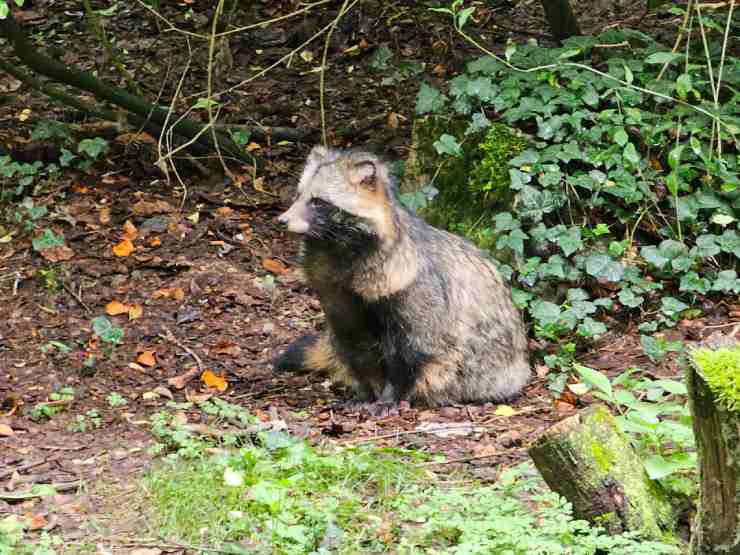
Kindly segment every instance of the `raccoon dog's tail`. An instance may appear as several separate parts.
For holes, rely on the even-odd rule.
[[[288,371],[304,373],[311,372],[323,372],[333,374],[340,370],[342,366],[337,359],[329,338],[325,333],[321,335],[305,335],[294,341],[280,356],[273,360],[273,365],[276,371]]]

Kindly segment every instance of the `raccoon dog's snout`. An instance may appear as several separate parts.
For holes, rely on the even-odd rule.
[[[291,207],[277,218],[280,223],[286,224],[288,231],[299,234],[305,234],[310,229],[310,217],[309,208],[304,204],[306,203],[295,202]]]

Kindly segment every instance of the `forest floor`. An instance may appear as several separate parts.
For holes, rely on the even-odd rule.
[[[368,442],[444,454],[482,480],[494,480],[501,468],[526,458],[525,446],[547,427],[593,401],[589,395],[552,398],[539,344],[532,340],[536,378],[507,410],[495,405],[446,407],[438,410],[403,406],[399,414],[379,419],[348,408],[323,376],[275,374],[268,362],[298,336],[321,327],[323,317],[318,301],[297,279],[296,241],[275,221],[291,194],[310,143],[320,141],[318,72],[324,42],[319,38],[291,61],[224,96],[224,118],[233,123],[304,128],[308,138],[301,144],[255,141],[251,147],[264,163],[255,181],[245,168],[233,168],[243,179],[237,184],[219,177],[218,161],[181,162],[181,183],[166,180],[155,166],[156,145],[93,124],[21,86],[8,75],[0,74],[0,86],[7,94],[0,106],[1,143],[17,158],[48,163],[59,157],[59,143],[30,139],[31,130],[43,119],[75,123],[80,137],[101,135],[110,141],[111,151],[87,172],[72,170],[51,182],[40,183],[32,202],[49,208],[42,225],[65,237],[66,248],[42,256],[32,248],[33,231],[19,232],[0,245],[0,512],[32,515],[36,530],[52,530],[70,541],[82,539],[120,547],[137,534],[140,513],[126,502],[151,462],[149,418],[169,403],[217,397],[245,408],[265,422],[280,422],[292,433],[316,443],[356,444]],[[410,2],[360,2],[334,34],[326,79],[328,141],[337,146],[378,144],[392,158],[403,158],[409,146],[417,85],[416,78],[388,85],[381,84],[388,71],[371,68],[373,50],[387,44],[398,61],[423,63],[430,79],[453,75],[478,54],[453,34],[447,20]],[[198,95],[205,82],[205,42],[195,42],[192,60],[179,33],[161,33],[153,16],[136,3],[127,3],[105,18],[106,31],[126,53],[126,61],[147,93],[168,102],[183,66],[192,64],[184,95]],[[85,26],[78,2],[37,0],[16,16],[36,40],[55,50],[62,60],[120,83]],[[220,84],[231,87],[280,58],[331,20],[330,14],[302,17],[234,36],[231,47],[234,62]],[[578,357],[582,363],[614,375],[633,365],[656,377],[675,376],[680,371],[670,360],[656,367],[642,352],[635,323],[625,322]],[[491,49],[501,50],[507,39],[549,41],[538,1],[493,7],[476,22]],[[615,12],[592,10],[580,15],[584,33],[618,25],[667,30],[663,43],[671,44],[672,21],[643,15],[644,2],[636,2]],[[162,14],[178,27],[206,33],[211,19],[194,4],[172,2],[162,7]],[[125,332],[121,343],[110,348],[92,332],[92,320],[116,308],[123,313],[108,318]],[[289,12],[291,2],[265,2],[244,10],[233,25],[247,24]],[[706,322],[696,320],[680,324],[667,339],[696,340]],[[60,494],[18,502],[12,495],[49,482]],[[226,390],[206,386],[199,377],[204,369],[225,380]],[[181,412],[191,424],[208,420],[196,407]],[[112,248],[128,237],[136,249],[124,256]],[[11,223],[14,208],[3,208]]]

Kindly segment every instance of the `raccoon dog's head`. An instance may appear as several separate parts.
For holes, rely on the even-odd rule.
[[[308,239],[317,239],[340,244],[349,244],[361,239],[371,239],[382,244],[392,239],[395,235],[393,204],[393,186],[386,165],[374,155],[364,152],[345,152],[315,146],[309,155],[298,184],[296,197],[290,208],[278,218],[292,232],[305,235]]]

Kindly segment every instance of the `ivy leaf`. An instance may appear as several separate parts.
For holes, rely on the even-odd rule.
[[[684,255],[689,251],[686,245],[681,242],[673,240],[668,239],[661,242],[659,246],[660,253],[664,256],[670,260],[677,258]]]
[[[735,230],[725,230],[724,232],[718,241],[723,252],[732,253],[737,257],[740,258],[740,239]]]
[[[667,316],[672,317],[677,316],[681,312],[689,307],[688,305],[677,299],[673,297],[663,297],[661,300],[661,312]]]
[[[592,86],[587,86],[581,97],[584,103],[593,108],[598,106],[600,101],[600,96]]]
[[[589,294],[584,289],[580,288],[569,288],[566,295],[567,300],[571,302],[580,301],[585,301],[589,299]]]
[[[703,234],[696,238],[695,246],[691,250],[690,252],[692,256],[700,258],[715,256],[721,252],[721,248],[717,243],[718,236],[709,234]]]
[[[712,285],[712,291],[724,291],[737,293],[740,289],[740,283],[737,278],[737,274],[735,270],[723,270],[718,273],[715,280]]]
[[[514,219],[511,213],[507,212],[497,213],[494,218],[495,222],[495,232],[505,231],[509,231],[521,227],[519,220]]]
[[[578,329],[578,333],[583,336],[588,337],[597,337],[605,333],[606,333],[607,329],[606,325],[600,322],[589,317],[585,317],[582,322]]]
[[[525,309],[528,305],[531,300],[535,298],[535,295],[527,291],[512,287],[512,298],[514,303],[517,308],[521,309]]]
[[[92,324],[93,332],[105,342],[116,344],[120,343],[123,336],[123,329],[116,326],[105,316],[100,316],[92,319]]]
[[[513,230],[508,234],[499,237],[496,244],[496,248],[499,249],[509,248],[519,255],[524,256],[524,240],[528,239],[528,235],[518,228]]]
[[[438,154],[446,154],[455,157],[461,157],[463,153],[462,148],[454,136],[448,134],[444,134],[440,136],[439,140],[433,143],[433,145]]]
[[[621,280],[624,274],[624,267],[622,263],[614,260],[607,255],[601,254],[594,254],[587,257],[585,265],[585,271],[590,275],[600,280],[604,280],[613,282],[617,282]]]
[[[526,184],[531,183],[531,175],[516,169],[509,169],[510,181],[510,188],[514,190],[520,190],[524,188]]]
[[[465,132],[465,135],[468,135],[476,133],[490,126],[491,124],[490,120],[483,114],[479,112],[475,112],[472,116],[471,122]]]
[[[701,294],[705,294],[709,291],[711,286],[710,281],[706,278],[701,277],[695,272],[689,272],[681,276],[679,290],[685,292],[693,292]]]
[[[640,157],[633,143],[629,142],[625,147],[623,151],[623,156],[625,160],[634,166],[638,165],[640,161]]]
[[[557,323],[561,316],[561,310],[560,306],[551,302],[539,300],[531,305],[530,310],[532,317],[540,323],[540,325],[544,325]]]
[[[416,106],[416,113],[420,115],[427,113],[433,113],[442,109],[447,100],[445,96],[440,93],[437,89],[430,86],[426,83],[422,83],[417,97]]]
[[[63,246],[65,243],[63,235],[57,235],[49,229],[45,229],[42,235],[37,237],[32,240],[32,245],[35,251],[39,252],[43,250],[59,246]]]
[[[679,53],[667,52],[657,52],[650,55],[645,59],[645,63],[650,64],[658,64],[673,63],[673,62],[681,59],[683,55]]]
[[[624,147],[627,143],[629,139],[627,134],[624,128],[619,128],[614,135],[614,140],[620,147]]]
[[[581,227],[573,226],[557,238],[557,244],[562,250],[566,257],[581,249],[583,246],[583,242],[581,238]]]
[[[644,302],[644,297],[636,295],[632,289],[628,287],[624,287],[626,288],[621,289],[618,295],[618,298],[621,304],[630,308],[634,308],[638,306]]]

